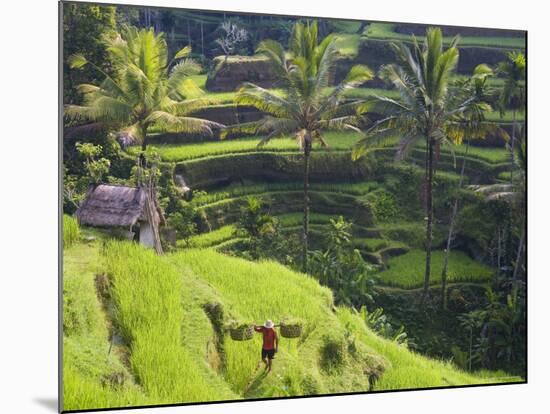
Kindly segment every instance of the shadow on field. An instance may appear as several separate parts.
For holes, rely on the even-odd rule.
[[[56,398],[34,398],[34,402],[54,412],[58,412],[58,399]]]

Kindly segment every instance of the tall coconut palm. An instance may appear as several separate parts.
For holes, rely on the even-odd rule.
[[[516,122],[517,111],[524,112],[525,89],[524,80],[525,80],[526,62],[525,56],[519,52],[509,52],[506,60],[498,64],[497,69],[497,73],[505,79],[505,83],[499,98],[499,105],[502,116],[507,107],[512,106],[512,117],[513,121],[512,128],[512,134],[510,142],[511,148],[510,181],[513,182],[513,172],[515,165],[515,160]]]
[[[146,149],[149,128],[153,127],[161,131],[203,133],[212,134],[212,128],[223,126],[213,122],[189,116],[209,102],[200,96],[201,92],[189,77],[200,72],[200,66],[187,56],[192,50],[188,47],[181,49],[170,62],[167,56],[167,46],[163,33],[155,34],[152,28],[148,30],[125,26],[115,37],[105,38],[106,50],[112,70],[112,77],[82,55],[74,55],[70,57],[71,68],[81,68],[90,65],[103,74],[104,78],[100,85],[83,84],[78,86],[78,90],[83,94],[84,102],[82,106],[69,105],[65,107],[65,116],[78,123],[86,123],[79,129],[106,128],[116,131],[120,142],[124,146],[136,143],[141,144],[142,150]]]
[[[425,171],[426,193],[425,211],[426,229],[426,254],[423,301],[427,298],[431,271],[431,259],[433,216],[433,185],[435,169],[434,157],[441,145],[460,143],[468,131],[460,117],[470,106],[474,98],[451,92],[450,81],[455,72],[459,56],[457,47],[458,37],[453,38],[448,48],[444,51],[442,33],[439,28],[428,28],[425,41],[422,46],[412,36],[412,47],[402,43],[392,44],[399,63],[382,66],[380,76],[393,84],[400,96],[394,98],[375,96],[368,102],[362,105],[362,109],[382,114],[382,118],[376,122],[365,131],[365,137],[357,143],[353,155],[356,160],[372,148],[380,145],[382,141],[399,140],[396,158],[402,161],[421,140],[425,142],[426,167]]]
[[[359,119],[356,112],[358,101],[344,102],[343,94],[346,90],[360,85],[373,77],[373,73],[364,65],[353,66],[343,81],[331,90],[326,89],[334,75],[337,50],[334,36],[330,35],[319,42],[317,21],[304,23],[300,22],[295,24],[289,41],[288,51],[278,42],[271,40],[262,41],[256,51],[267,56],[278,76],[279,82],[278,86],[284,90],[283,96],[250,83],[245,84],[239,91],[236,98],[237,103],[253,106],[267,114],[261,121],[241,125],[239,129],[264,135],[258,146],[266,145],[273,137],[290,136],[295,138],[304,155],[303,174],[304,181],[303,222],[303,244],[302,265],[305,273],[308,269],[309,200],[308,196],[310,156],[314,142],[327,147],[322,135],[325,130],[352,130],[358,132],[357,124]]]
[[[495,123],[487,122],[485,118],[485,114],[493,110],[489,103],[492,99],[494,92],[489,86],[487,80],[495,74],[490,67],[484,64],[480,64],[475,68],[472,76],[468,79],[464,81],[459,81],[452,87],[456,92],[463,95],[464,100],[472,98],[468,107],[459,117],[457,120],[462,122],[467,133],[469,139],[484,139],[489,133],[507,139],[508,137],[507,133]],[[455,231],[456,219],[458,213],[459,199],[458,194],[454,201],[450,217],[448,233],[441,277],[441,290],[442,298],[441,302],[443,310],[447,310],[447,295],[448,263]],[[466,149],[463,157],[459,180],[458,189],[462,188],[469,147],[469,140],[466,143]]]
[[[516,213],[511,215],[519,222],[520,232],[520,236],[513,269],[512,280],[516,282],[521,264],[525,244],[526,226],[526,193],[527,155],[525,137],[525,130],[523,128],[519,130],[518,145],[514,148],[515,154],[514,158],[518,172],[512,182],[500,183],[484,185],[469,186],[476,192],[483,195],[487,201],[498,200],[502,200],[509,203]]]

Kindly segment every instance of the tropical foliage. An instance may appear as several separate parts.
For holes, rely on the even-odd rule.
[[[352,67],[345,79],[327,96],[323,91],[329,85],[334,75],[337,52],[335,36],[329,35],[320,42],[318,38],[318,26],[316,21],[305,23],[299,22],[295,24],[290,38],[287,52],[279,42],[271,40],[262,41],[256,51],[267,56],[279,78],[279,86],[286,92],[284,98],[271,91],[250,83],[242,88],[236,98],[236,102],[243,105],[251,105],[269,114],[260,121],[239,127],[237,129],[267,134],[260,140],[259,147],[267,144],[272,138],[291,134],[296,140],[304,156],[304,218],[303,241],[303,270],[307,272],[308,250],[308,216],[309,212],[308,191],[309,157],[314,143],[317,142],[324,146],[328,145],[323,138],[323,131],[330,129],[360,131],[357,127],[358,121],[354,103],[342,104],[344,91],[356,87],[372,78],[373,74],[366,66],[358,65]]]
[[[79,123],[87,123],[77,131],[87,131],[105,128],[115,131],[120,143],[124,147],[138,143],[142,145],[142,150],[146,149],[149,128],[153,127],[158,130],[212,134],[212,128],[222,127],[220,124],[191,116],[193,112],[205,106],[208,102],[194,83],[189,77],[200,72],[200,66],[188,57],[191,49],[186,47],[177,52],[172,60],[168,61],[166,42],[162,33],[156,35],[152,28],[148,30],[126,26],[115,36],[105,36],[106,49],[113,76],[108,74],[82,54],[75,54],[70,57],[70,67],[76,69],[91,66],[103,75],[104,79],[100,85],[82,84],[78,86],[79,92],[83,94],[83,105],[66,105],[65,116]]]
[[[372,148],[385,141],[399,139],[396,159],[404,159],[420,140],[425,141],[426,155],[426,171],[425,176],[426,186],[425,205],[426,227],[426,261],[424,281],[424,296],[427,296],[430,283],[433,215],[433,201],[434,163],[441,146],[461,143],[465,136],[472,133],[469,123],[464,121],[463,117],[474,105],[479,106],[473,97],[451,93],[450,82],[455,72],[459,57],[458,38],[453,39],[444,51],[441,28],[429,28],[426,32],[426,39],[422,46],[414,37],[412,47],[402,43],[392,44],[399,63],[387,65],[381,69],[380,76],[392,84],[399,92],[399,98],[375,97],[361,106],[364,111],[372,111],[384,114],[382,118],[366,130],[364,139],[357,143],[354,154],[356,159]]]
[[[508,54],[508,46],[521,48],[525,38],[520,32],[509,32],[510,38],[471,35],[459,28],[429,28],[421,39],[401,32],[400,25],[240,16],[166,9],[73,5],[64,6],[65,79],[63,157],[63,281],[64,409],[110,408],[137,405],[313,395],[329,393],[523,381],[525,375],[526,301],[526,137],[522,125],[525,102],[525,57],[520,51]],[[126,239],[137,239],[139,228],[108,229],[80,226],[74,214],[91,186],[103,183],[133,187],[145,184],[153,189],[163,217],[162,255]],[[300,321],[300,337],[281,340],[272,375],[261,374],[260,334],[247,341],[234,341],[228,327],[262,323],[267,318],[279,325]],[[490,67],[479,47],[488,43],[504,62]],[[466,35],[459,44],[476,49],[459,56],[457,31]]]

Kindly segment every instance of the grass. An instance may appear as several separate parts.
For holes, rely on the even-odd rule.
[[[124,336],[131,345],[130,363],[146,394],[159,405],[184,401],[189,402],[210,401],[231,398],[232,394],[227,388],[221,388],[204,376],[204,369],[181,341],[181,327],[184,321],[184,314],[181,302],[183,287],[182,273],[169,262],[156,256],[154,252],[136,244],[125,242],[109,242],[105,249],[106,270],[112,279],[114,300],[117,310],[117,321]]]
[[[63,248],[68,248],[76,242],[77,242],[80,237],[80,228],[76,218],[67,215],[63,215]]]
[[[201,206],[224,200],[252,195],[261,197],[262,194],[271,192],[294,191],[303,191],[303,182],[287,182],[285,183],[266,183],[264,184],[252,183],[245,185],[233,185],[226,187],[222,190],[215,191],[194,197],[193,202],[196,206]],[[354,195],[364,195],[380,187],[376,182],[360,182],[358,183],[341,183],[335,184],[311,183],[309,186],[310,191],[330,192]]]
[[[393,220],[389,222],[378,222],[375,227],[370,229],[370,230],[379,232],[382,238],[398,241],[403,244],[412,248],[423,249],[425,241],[425,223],[419,220],[415,221],[399,221]],[[446,227],[442,225],[434,226],[433,242],[434,246],[440,244],[447,237],[447,231]]]
[[[478,147],[470,145],[469,147],[467,156],[470,158],[474,158],[479,159],[483,161],[495,164],[506,162],[509,160],[509,152],[505,148],[497,147]],[[467,147],[464,143],[460,145],[456,145],[452,147],[454,152],[457,157],[465,155]],[[457,159],[457,164],[461,165],[461,161]],[[444,151],[450,153],[450,150],[448,148]]]
[[[337,315],[340,321],[351,329],[358,339],[368,344],[373,351],[383,355],[389,362],[389,366],[379,380],[375,383],[374,390],[378,391],[387,390],[394,390],[411,389],[423,387],[427,388],[438,386],[453,386],[471,384],[486,384],[521,381],[519,377],[510,376],[503,372],[491,372],[483,371],[470,373],[457,369],[450,361],[439,361],[427,358],[415,353],[392,341],[379,337],[367,328],[353,312],[346,308],[338,308]]]
[[[195,235],[190,238],[188,246],[181,241],[177,242],[179,247],[205,248],[214,247],[216,248],[228,242],[234,241],[239,238],[234,234],[236,229],[235,225],[230,224],[211,231]],[[303,221],[303,212],[296,212],[277,215],[275,217],[280,223],[283,228],[301,228]],[[329,220],[337,218],[337,215],[310,212],[310,225],[325,225],[329,224]]]
[[[415,249],[403,255],[389,259],[388,264],[388,269],[384,270],[377,275],[383,285],[407,288],[416,288],[423,285],[424,277],[425,252],[421,250]],[[493,269],[470,258],[464,253],[457,251],[452,251],[449,260],[448,282],[477,282],[481,283],[489,281],[493,275]],[[441,270],[443,266],[444,252],[440,251],[432,251],[432,272],[430,282],[433,285],[440,283],[441,279]]]
[[[89,315],[90,324],[65,332],[64,385],[65,409],[93,408],[172,403],[362,391],[369,390],[369,374],[381,375],[375,389],[396,389],[509,381],[501,373],[469,374],[456,369],[451,363],[435,361],[415,354],[372,333],[358,316],[345,307],[334,311],[332,293],[312,278],[270,261],[256,263],[223,255],[209,249],[190,249],[161,256],[139,245],[124,241],[106,243],[100,254],[99,240],[89,244],[77,243],[65,252],[65,271],[74,277],[86,279],[85,288],[68,288],[68,297],[73,299],[73,310]],[[220,328],[220,323],[210,319],[203,308],[208,303],[221,306],[224,322],[230,319],[260,322],[268,318],[278,322],[289,316],[305,320],[304,333],[299,340],[282,339],[272,373],[266,377],[258,371],[259,363],[260,335],[247,342],[232,341]],[[106,271],[110,277],[116,327],[120,329],[127,344],[128,370],[118,359],[108,360],[107,324],[93,287],[93,274]],[[125,369],[128,379],[120,390],[102,383],[102,374]],[[329,352],[331,344],[342,344],[337,358]],[[353,349],[345,345],[350,338],[355,338]],[[100,342],[87,341],[88,336],[94,336]]]
[[[341,56],[352,57],[356,56],[358,52],[358,48],[360,40],[360,34],[346,34],[340,33],[342,34],[336,34],[336,38],[335,43],[338,52]]]
[[[236,236],[234,234],[236,229],[234,225],[226,225],[214,230],[209,232],[196,235],[192,236],[189,241],[189,247],[203,248],[208,247],[214,246],[232,239]]]
[[[98,299],[94,280],[95,274],[100,271],[101,258],[99,252],[98,243],[92,244],[75,243],[71,248],[64,251],[63,262],[63,375],[64,410],[84,409],[92,407],[99,408],[119,406],[141,405],[150,403],[127,369],[122,363],[116,351],[109,353],[108,326],[106,316]],[[121,375],[125,380],[123,386],[115,387],[103,381],[113,375]]]
[[[268,144],[260,148],[257,146],[261,138],[254,136],[223,140],[181,144],[151,144],[150,147],[155,148],[163,161],[172,162],[178,162],[198,159],[213,156],[265,152],[290,153],[296,153],[300,151],[294,139],[289,137],[272,139]],[[353,132],[325,132],[324,137],[328,144],[328,148],[314,146],[314,151],[343,151],[350,150],[361,138],[360,134]],[[470,146],[468,157],[482,160],[494,164],[508,161],[509,155],[505,148],[489,147],[480,147]],[[452,146],[456,156],[462,155],[466,149],[466,144]],[[128,149],[130,154],[135,155],[139,153],[140,148],[136,146]],[[440,151],[444,154],[450,154],[450,148],[446,147]],[[418,148],[423,150],[423,142],[418,142]],[[388,142],[386,146],[393,146],[394,142]]]
[[[328,317],[328,307],[332,300],[332,295],[328,289],[320,287],[314,279],[293,272],[276,263],[268,262],[259,264],[240,259],[226,257],[212,251],[196,250],[188,250],[174,256],[177,262],[190,267],[197,276],[204,280],[218,292],[223,292],[225,307],[234,319],[260,322],[269,318],[278,322],[288,313],[306,320],[314,327],[322,320]],[[259,337],[244,343],[225,341],[225,351],[227,362],[225,376],[235,389],[244,389],[256,367],[258,361]],[[280,347],[290,347],[288,342]]]
[[[359,248],[371,253],[378,252],[383,249],[388,248],[407,248],[406,244],[399,241],[392,240],[383,238],[360,238],[354,237],[353,242],[355,247]]]
[[[289,213],[275,216],[283,227],[289,227],[302,226],[303,222],[303,212],[297,212],[293,213]],[[330,223],[330,219],[336,219],[338,215],[324,214],[320,213],[310,212],[309,219],[309,223],[314,225],[317,224],[325,225]]]
[[[495,110],[486,114],[486,118],[488,121],[509,123],[513,122],[513,111],[507,108],[501,116],[500,112]],[[519,113],[521,112],[516,112],[516,122],[524,122],[525,118],[525,114]]]
[[[206,84],[207,74],[200,74],[198,75],[194,75],[189,77],[196,83],[196,85],[205,91],[205,96],[212,100],[217,104],[227,104],[235,102],[235,98],[237,91],[220,92],[216,92],[206,91]],[[283,90],[274,88],[270,90],[278,95],[284,96]]]
[[[459,47],[467,47],[471,46],[476,47],[516,48],[521,49],[525,49],[525,38],[519,37],[499,37],[477,36],[461,36],[459,43]],[[370,23],[365,34],[367,38],[371,39],[386,40],[411,41],[411,35],[407,34],[398,33],[394,31],[395,24],[391,23]],[[443,39],[444,44],[448,45],[453,38],[453,36],[445,36]],[[418,40],[422,41],[424,37],[418,36]]]
[[[332,20],[331,23],[332,27],[334,28],[336,32],[341,33],[353,34],[358,32],[360,28],[362,23],[358,21]]]
[[[266,152],[278,152],[299,151],[297,144],[293,138],[281,138],[273,139],[266,145],[258,149],[259,137],[246,137],[227,140],[213,141],[198,143],[181,144],[149,145],[157,150],[164,161],[173,162],[195,159],[207,156],[218,155],[248,153],[261,151]],[[343,150],[351,148],[360,138],[360,134],[356,133],[331,132],[327,132],[324,136],[330,147],[328,150]],[[141,150],[137,147],[130,147],[129,152],[134,155]],[[313,151],[327,150],[316,146]]]

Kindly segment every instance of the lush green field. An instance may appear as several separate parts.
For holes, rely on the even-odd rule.
[[[236,229],[234,225],[227,225],[212,231],[192,236],[189,241],[189,246],[192,247],[201,248],[214,246],[234,238]]]
[[[345,307],[333,313],[332,293],[311,278],[272,262],[255,263],[223,255],[208,249],[187,249],[177,253],[158,256],[151,251],[133,243],[108,241],[101,249],[101,239],[87,243],[77,243],[65,251],[64,260],[65,273],[64,282],[65,297],[64,328],[65,357],[64,364],[65,409],[122,406],[359,391],[369,390],[369,376],[380,376],[374,387],[378,390],[501,382],[520,379],[507,377],[502,373],[469,374],[456,369],[452,364],[421,357],[394,343],[374,335],[359,317]],[[305,321],[305,331],[300,340],[282,339],[272,374],[265,376],[259,370],[260,336],[249,342],[230,341],[221,324],[230,319],[260,322],[267,318],[279,321],[288,316],[299,317]],[[110,282],[107,299],[114,307],[109,317],[104,311],[96,293],[95,274],[107,274]],[[108,332],[112,322],[124,341],[109,353]],[[205,312],[205,304],[218,304],[223,316],[217,319]],[[325,351],[327,344],[342,344],[341,353],[334,355]],[[122,385],[108,381],[113,375],[125,378]],[[353,350],[345,345],[351,335],[355,338]],[[128,365],[121,363],[127,357]]]
[[[287,182],[285,183],[267,183],[263,184],[253,183],[245,185],[238,185],[236,184],[226,187],[222,190],[213,191],[209,193],[197,195],[193,199],[193,203],[198,206],[209,204],[224,200],[251,195],[258,196],[270,192],[299,191],[303,191],[303,182]],[[357,195],[364,195],[380,187],[376,182],[360,182],[358,183],[342,183],[334,184],[312,183],[309,187],[310,191],[330,192]]]
[[[468,158],[474,158],[479,159],[483,161],[495,164],[501,163],[509,161],[510,157],[509,152],[505,148],[495,147],[478,147],[470,145],[469,148],[464,144],[460,145],[456,145],[445,149],[446,152],[450,152],[451,147],[455,154],[456,158],[466,155],[466,150]]]
[[[190,160],[210,156],[262,152],[298,152],[299,148],[293,138],[279,138],[273,139],[266,145],[260,148],[257,143],[261,140],[257,137],[245,137],[225,140],[182,144],[161,144],[151,145],[159,154],[164,161],[175,162]],[[326,132],[324,137],[328,144],[328,148],[314,146],[314,151],[327,151],[350,150],[361,138],[360,134],[353,132]],[[471,146],[468,151],[469,157],[477,158],[490,163],[498,163],[508,161],[509,155],[505,148],[487,147],[477,147]],[[458,145],[451,148],[458,155],[464,153],[467,145]],[[140,148],[136,146],[127,150],[134,155],[139,154]],[[442,153],[450,153],[450,147],[442,148]],[[421,141],[417,148],[422,148]],[[386,145],[393,145],[389,141]]]
[[[116,348],[109,354],[109,321],[98,298],[94,278],[101,268],[101,260],[98,243],[88,244],[78,243],[64,250],[63,262],[63,379],[64,409],[137,405],[144,405],[149,401],[121,361]],[[109,378],[122,377],[124,382],[122,387],[109,386]],[[107,386],[102,385],[106,380]]]
[[[205,91],[205,95],[209,99],[216,105],[231,104],[235,102],[237,91],[221,92],[211,92],[205,90],[206,75],[203,74],[191,76],[191,78],[199,87]],[[362,87],[345,90],[344,95],[349,98],[354,99],[365,99],[374,95],[394,98],[398,96],[398,92],[394,89],[390,89]],[[352,54],[357,52],[357,44],[360,38],[355,35],[340,35],[338,42],[343,48],[340,53],[344,55]],[[506,110],[502,116],[498,111],[494,111],[485,115],[488,120],[496,122],[511,122],[513,118],[511,110]],[[503,79],[494,77],[488,80],[489,85],[493,87],[502,87],[504,83]],[[281,89],[271,89],[274,93],[280,96],[284,96],[284,91]],[[516,120],[519,122],[524,120],[524,114],[516,113]],[[455,79],[465,79],[465,75],[456,75]],[[334,88],[329,86],[326,90],[326,94],[329,94]],[[151,127],[150,132],[155,132],[155,129]]]
[[[182,305],[182,295],[184,287],[184,270],[174,267],[169,261],[159,259],[153,251],[133,243],[123,242],[110,242],[105,248],[106,271],[112,278],[114,303],[117,309],[117,322],[125,339],[131,344],[130,362],[133,371],[149,397],[161,404],[179,401],[195,402],[228,399],[234,396],[227,386],[214,375],[208,375],[209,371],[193,352],[181,343],[181,330],[185,315]]]
[[[465,47],[470,46],[480,46],[502,48],[516,48],[525,49],[525,38],[507,37],[494,37],[472,36],[461,36],[459,46]],[[395,24],[391,23],[370,23],[364,35],[369,39],[392,40],[396,40],[410,42],[411,36],[407,34],[398,33],[394,31]],[[454,38],[452,37],[444,37],[444,42],[447,44]]]
[[[360,34],[345,34],[337,34],[335,43],[338,50],[338,53],[342,56],[349,57],[353,57],[357,55],[360,38]]]
[[[513,111],[509,109],[501,115],[499,111],[493,111],[487,114],[486,115],[486,119],[490,121],[497,122],[503,122],[508,123],[513,121]],[[525,118],[525,113],[516,112],[516,122],[524,122]]]
[[[358,32],[360,28],[362,23],[359,21],[336,20],[335,20],[331,20],[331,26],[333,27],[335,31],[339,33],[343,33],[354,34]]]
[[[257,137],[246,137],[233,139],[196,143],[182,144],[150,145],[157,150],[164,161],[181,161],[193,159],[211,155],[235,154],[262,151],[277,152],[299,151],[299,149],[294,138],[280,138],[272,139],[269,143],[258,149],[258,144],[261,140]],[[333,150],[343,150],[351,148],[361,137],[359,133],[327,132],[324,137],[329,146],[328,151]],[[137,154],[141,150],[137,147],[131,147],[128,151],[132,154]],[[325,150],[315,145],[314,150]]]
[[[212,100],[213,104],[225,104],[234,103],[238,91],[216,92],[206,91],[205,87],[207,75],[205,73],[200,75],[195,75],[190,77],[200,88],[204,90],[205,95],[208,99]],[[345,96],[352,98],[364,98],[376,94],[383,96],[396,96],[396,91],[394,90],[377,88],[356,88],[345,91]],[[357,45],[359,40],[359,36],[349,35],[340,35],[337,41],[342,48],[339,50],[341,55],[345,56],[357,53]],[[270,90],[280,96],[285,96],[284,90],[275,88]],[[327,87],[325,91],[327,95],[335,88],[332,87]]]
[[[425,252],[420,250],[412,250],[406,254],[389,259],[388,264],[388,269],[384,270],[378,274],[381,284],[392,286],[407,288],[415,288],[423,285],[424,275]],[[487,282],[493,277],[494,269],[475,261],[462,252],[452,251],[449,259],[448,282]],[[432,251],[432,270],[430,284],[438,284],[441,280],[441,271],[443,266],[444,252],[440,251]]]
[[[77,242],[80,236],[80,229],[76,218],[67,215],[63,215],[63,247],[67,248]]]

